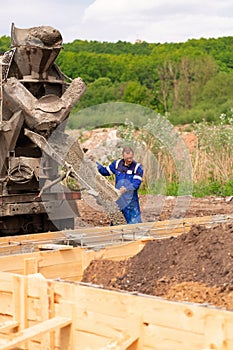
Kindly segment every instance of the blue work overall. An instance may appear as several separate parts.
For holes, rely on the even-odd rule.
[[[106,176],[115,175],[115,185],[116,189],[120,189],[121,187],[125,187],[127,191],[120,196],[117,200],[117,204],[124,215],[128,224],[142,223],[138,194],[138,190],[141,184],[143,175],[143,169],[141,164],[133,161],[129,166],[125,165],[123,158],[112,162],[109,166],[105,167],[98,163],[97,162],[98,170],[102,176]]]

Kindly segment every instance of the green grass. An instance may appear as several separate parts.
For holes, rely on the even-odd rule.
[[[224,197],[233,195],[233,178],[228,181],[229,182],[223,183],[219,181],[205,182],[193,184],[193,191],[192,193],[186,193],[183,191],[179,191],[179,183],[175,182],[175,181],[167,184],[166,187],[166,193],[161,193],[159,186],[155,184],[151,186],[150,187],[150,188],[143,187],[142,189],[139,189],[139,194],[152,194],[156,195],[160,194],[170,196],[184,195],[188,195],[191,194],[193,197],[200,198],[207,196],[219,196]]]

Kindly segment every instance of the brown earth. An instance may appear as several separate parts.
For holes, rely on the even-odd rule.
[[[93,261],[84,272],[83,282],[90,282],[111,289],[123,290],[159,296],[167,299],[210,304],[233,311],[233,220],[232,223],[217,224],[210,228],[194,225],[189,232],[176,237],[148,242],[140,253],[126,261],[123,260],[119,262],[104,260]],[[208,197],[200,199],[192,198],[186,211],[185,217],[192,217],[223,214],[233,218],[233,201],[231,197],[225,198]],[[143,221],[155,221],[169,219],[174,208],[176,199],[172,197],[161,198],[152,196],[148,198],[141,196],[141,204]],[[79,205],[81,217],[88,226],[96,225],[101,226],[108,224],[108,219],[103,213],[93,210],[92,206],[87,206],[84,201],[80,201]],[[156,205],[160,199],[163,203],[163,207]]]
[[[135,292],[160,296],[167,299],[209,304],[233,311],[233,220],[232,224],[219,224],[211,228],[196,225],[191,228],[190,232],[177,237],[172,237],[168,239],[150,241],[139,254],[126,261],[119,262],[106,260],[93,261],[84,272],[83,281],[101,285],[105,288]],[[140,195],[140,201],[143,222],[167,220],[173,218],[196,217],[215,215],[228,215],[233,219],[233,197],[221,198],[222,197],[188,198],[180,201],[173,197],[146,195]],[[76,222],[77,226],[104,226],[109,225],[109,217],[90,199],[78,201],[80,216]],[[115,139],[116,135],[105,130],[98,130],[97,138],[92,142],[93,135],[88,135],[85,147],[91,151],[104,141]],[[193,133],[182,133],[189,150],[194,148],[197,140]]]
[[[147,195],[140,195],[140,204],[142,212],[142,222],[148,222],[166,220],[176,217],[198,217],[212,215],[233,215],[233,198],[229,197],[224,198],[222,197],[213,197],[195,198],[191,197],[189,202],[186,205],[185,210],[182,209],[178,215],[174,215],[174,209],[177,205],[177,201],[176,197],[171,197]],[[107,215],[94,202],[92,198],[87,201],[83,200],[77,201],[80,215],[80,218],[77,218],[76,226],[104,226],[109,225],[110,221]]]
[[[231,223],[219,224],[209,229],[198,225],[194,225],[189,232],[176,237],[172,237],[164,239],[149,241],[143,249],[135,256],[127,260],[118,262],[107,260],[93,260],[84,272],[83,281],[99,285],[109,289],[123,290],[133,292],[159,296],[173,300],[186,301],[209,304],[230,310],[233,310],[233,222]]]
[[[140,201],[142,212],[142,218],[143,222],[154,221],[159,221],[179,217],[184,217],[203,216],[219,214],[233,214],[233,201],[231,197],[225,198],[207,197],[199,199],[193,198],[182,207],[182,203],[177,205],[175,197],[158,196],[148,195],[140,195]],[[89,130],[82,133],[82,137],[81,146],[90,152],[101,162],[101,157],[114,151],[117,147],[116,145],[119,140],[117,130],[113,128],[99,128],[95,130]],[[89,198],[88,201],[78,201],[78,205],[80,214],[80,218],[77,218],[76,226],[102,226],[109,225],[110,221],[108,217],[102,210],[102,209],[94,204],[92,199]],[[182,128],[178,128],[186,144],[189,151],[193,151],[197,143],[197,136],[192,132],[185,132],[186,126]],[[80,130],[70,130],[69,135],[75,138],[80,138]]]

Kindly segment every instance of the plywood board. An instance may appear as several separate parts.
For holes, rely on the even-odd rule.
[[[24,276],[0,273],[0,286],[2,277],[5,282],[6,277],[14,281],[11,293],[14,304],[12,321],[18,319],[20,331],[12,340],[10,333],[8,341],[4,338],[0,348],[5,350],[22,343],[27,342],[29,350],[34,350],[48,348],[59,350],[75,350],[76,348],[85,349],[89,348],[95,350],[112,348],[138,350],[142,349],[177,350],[198,350],[203,349],[232,350],[233,342],[233,312],[211,307],[190,303],[168,301],[161,298],[143,295],[135,295],[130,293],[112,291],[77,283],[67,283],[44,279],[40,274]],[[0,292],[0,305],[2,305],[3,295],[5,291]],[[63,331],[58,332],[54,329],[64,326]],[[61,320],[67,320],[62,324]],[[34,309],[32,314],[30,308]]]

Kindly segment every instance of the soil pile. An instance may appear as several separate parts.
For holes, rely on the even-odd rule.
[[[161,296],[167,299],[189,301],[201,303],[208,303],[217,306],[233,310],[233,223],[215,225],[211,228],[206,228],[202,226],[194,225],[189,232],[176,237],[171,237],[167,239],[149,241],[140,253],[125,261],[116,262],[107,260],[92,261],[83,274],[83,282],[90,282],[95,284],[102,285],[107,288],[130,291],[147,294]]]

